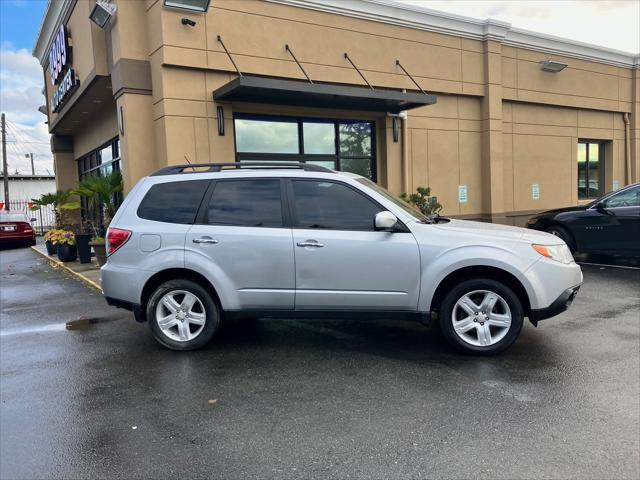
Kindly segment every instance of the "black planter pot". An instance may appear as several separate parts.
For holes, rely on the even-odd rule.
[[[75,236],[78,255],[80,263],[84,264],[91,263],[91,248],[90,244],[91,239],[91,235],[85,234],[76,234]]]
[[[57,252],[57,245],[54,244],[50,241],[46,241],[45,243],[48,256],[49,255],[55,255]]]
[[[77,260],[77,249],[75,245],[57,244],[57,255],[60,261],[65,262],[71,262]]]

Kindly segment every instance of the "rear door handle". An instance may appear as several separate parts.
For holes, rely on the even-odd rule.
[[[297,246],[302,247],[317,247],[319,248],[324,247],[324,244],[318,242],[314,240],[308,240],[304,242],[297,242]]]
[[[191,242],[198,244],[215,244],[219,243],[218,240],[213,239],[210,237],[202,237],[200,238],[194,238]]]

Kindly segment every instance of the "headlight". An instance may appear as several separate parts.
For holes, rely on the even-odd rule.
[[[528,227],[537,223],[538,219],[534,217],[532,218],[531,218],[526,222],[526,226]]]
[[[570,250],[566,244],[558,245],[541,245],[533,244],[532,247],[541,255],[551,259],[565,264],[569,264],[575,261],[574,260]]]

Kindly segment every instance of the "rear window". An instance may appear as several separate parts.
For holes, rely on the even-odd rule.
[[[151,187],[138,207],[137,214],[140,218],[161,222],[181,224],[190,224],[194,223],[198,208],[209,184],[210,180],[192,180],[157,184]]]
[[[29,222],[29,219],[24,214],[6,213],[0,213],[0,222]]]

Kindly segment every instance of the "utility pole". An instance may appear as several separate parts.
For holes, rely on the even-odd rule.
[[[35,170],[34,166],[33,153],[28,153],[30,154],[25,154],[25,158],[30,158],[31,166],[32,176],[35,176]]]
[[[9,211],[9,190],[8,173],[8,169],[6,147],[6,130],[5,115],[6,114],[2,113],[0,118],[1,136],[2,149],[3,161],[3,172],[4,194],[4,204],[5,210]]]

